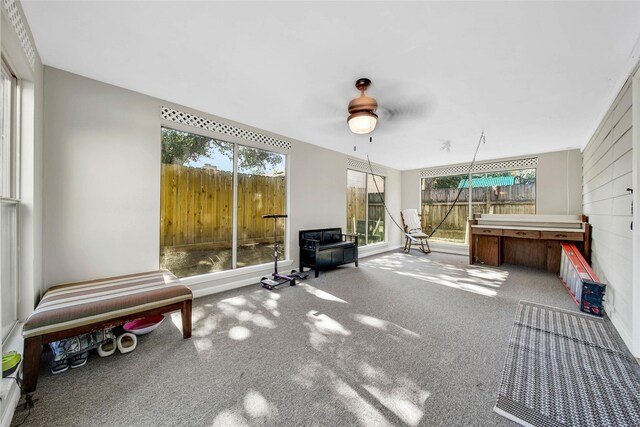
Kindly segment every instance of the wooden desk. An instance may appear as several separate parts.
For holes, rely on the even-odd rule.
[[[561,251],[560,242],[565,241],[574,243],[589,262],[590,256],[590,225],[586,216],[582,215],[520,215],[476,214],[473,219],[468,221],[470,241],[469,248],[469,263],[473,264],[478,262],[494,266],[499,266],[503,263],[514,264],[543,269],[555,273],[559,272]]]

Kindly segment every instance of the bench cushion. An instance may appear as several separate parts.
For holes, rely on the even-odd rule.
[[[125,316],[191,299],[193,293],[170,272],[165,270],[159,270],[150,272],[53,286],[47,291],[34,311],[25,322],[23,329],[23,337],[37,336]]]

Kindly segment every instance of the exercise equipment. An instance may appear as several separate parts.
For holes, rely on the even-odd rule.
[[[291,287],[296,285],[296,280],[302,280],[308,277],[308,273],[297,272],[296,270],[292,270],[289,275],[280,274],[278,271],[278,252],[277,229],[277,224],[278,218],[288,218],[288,215],[280,214],[273,214],[269,215],[262,215],[263,220],[272,218],[274,221],[274,271],[271,278],[267,277],[261,277],[261,286],[269,290],[272,290],[278,286],[287,283],[289,283]]]

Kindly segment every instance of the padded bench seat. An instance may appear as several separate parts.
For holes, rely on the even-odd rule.
[[[117,326],[132,320],[158,314],[181,310],[182,314],[183,338],[191,337],[191,308],[193,295],[190,289],[179,281],[173,274],[165,270],[149,272],[53,286],[47,291],[34,311],[25,322],[22,333],[25,339],[24,392],[29,393],[35,390],[40,359],[43,344],[105,328]]]

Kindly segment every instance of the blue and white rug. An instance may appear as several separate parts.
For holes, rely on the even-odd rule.
[[[519,305],[510,338],[497,401],[494,411],[522,425],[532,426],[640,426],[640,379],[629,355],[621,349],[603,319],[584,314],[522,301]]]

